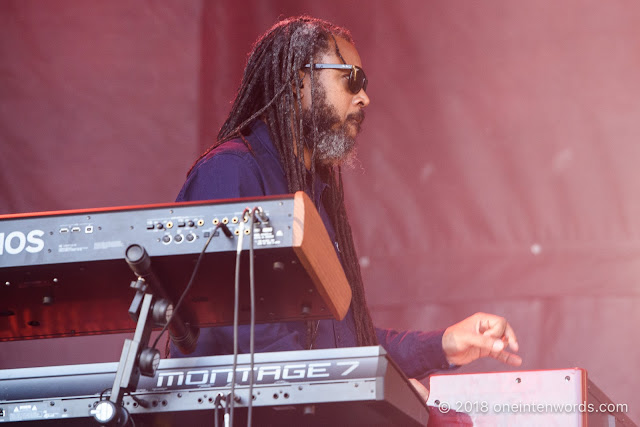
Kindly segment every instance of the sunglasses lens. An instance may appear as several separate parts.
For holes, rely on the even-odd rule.
[[[360,92],[363,88],[366,92],[367,82],[366,75],[362,69],[358,67],[354,67],[351,72],[349,82],[349,88],[352,93],[356,94]]]

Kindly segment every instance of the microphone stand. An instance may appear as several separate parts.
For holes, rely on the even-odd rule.
[[[182,348],[190,352],[194,350],[198,335],[190,325],[183,323],[176,313],[172,316],[173,308],[164,289],[151,268],[150,258],[143,247],[138,245],[130,245],[125,252],[126,261],[139,279],[130,285],[137,291],[128,310],[133,320],[137,320],[136,328],[133,339],[125,339],[113,386],[108,400],[101,400],[90,412],[96,421],[104,425],[123,427],[129,423],[130,415],[122,404],[123,398],[125,393],[135,392],[141,374],[152,378],[155,374],[160,360],[160,353],[157,349],[149,347],[149,340],[153,326],[164,326],[170,317],[171,323],[169,327],[172,338],[176,336],[180,343]],[[136,399],[137,403],[144,407],[149,404],[145,401]]]

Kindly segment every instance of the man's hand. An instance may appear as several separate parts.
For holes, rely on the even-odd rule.
[[[495,315],[483,313],[477,313],[464,320],[447,328],[442,339],[442,346],[449,363],[457,365],[465,365],[479,358],[490,356],[504,363],[514,366],[520,366],[522,362],[521,356],[505,351],[507,347],[517,353],[518,345],[514,331],[505,319]]]

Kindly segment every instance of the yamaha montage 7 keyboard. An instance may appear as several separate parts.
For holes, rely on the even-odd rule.
[[[335,425],[374,426],[427,426],[428,411],[425,403],[381,347],[349,348],[255,354],[253,401],[253,425],[284,425],[326,426]],[[117,363],[95,364],[0,370],[0,423],[14,423],[18,426],[27,422],[48,421],[42,425],[96,425],[91,412],[100,399],[100,393],[112,387]],[[138,427],[148,425],[214,425],[214,407],[218,394],[227,395],[230,391],[233,356],[204,357],[162,360],[154,378],[141,377],[134,399],[127,394],[123,402]],[[240,397],[235,406],[238,420],[246,415],[250,366],[248,355],[239,355],[236,373],[236,395]]]
[[[150,256],[152,268],[173,301],[177,300],[188,282],[197,259],[208,238],[213,234],[193,287],[184,302],[184,310],[190,323],[202,326],[230,324],[233,317],[233,297],[236,251],[242,237],[240,322],[249,323],[248,269],[249,227],[245,209],[261,208],[261,213],[254,225],[256,296],[256,318],[258,322],[304,319],[343,318],[350,304],[351,291],[337,256],[319,215],[310,199],[303,192],[293,195],[209,202],[195,202],[0,216],[0,341],[133,331],[135,325],[126,314],[134,292],[129,285],[135,277],[125,260],[125,252],[130,245],[141,245]],[[227,235],[219,226],[225,224]]]

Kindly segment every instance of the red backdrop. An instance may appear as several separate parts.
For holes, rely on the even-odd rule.
[[[640,419],[638,331],[640,292],[640,143],[640,79],[640,4],[630,1],[578,1],[488,2],[352,1],[130,2],[0,1],[0,213],[10,213],[173,201],[194,158],[210,144],[230,106],[251,42],[281,16],[309,13],[351,28],[369,77],[371,102],[360,143],[360,164],[346,176],[348,204],[374,319],[379,325],[400,328],[440,329],[479,310],[507,315],[519,335],[525,370],[580,366],[616,402],[629,404],[632,419]],[[0,344],[0,368],[118,360],[121,335]],[[490,359],[464,368],[462,372],[506,369]]]

